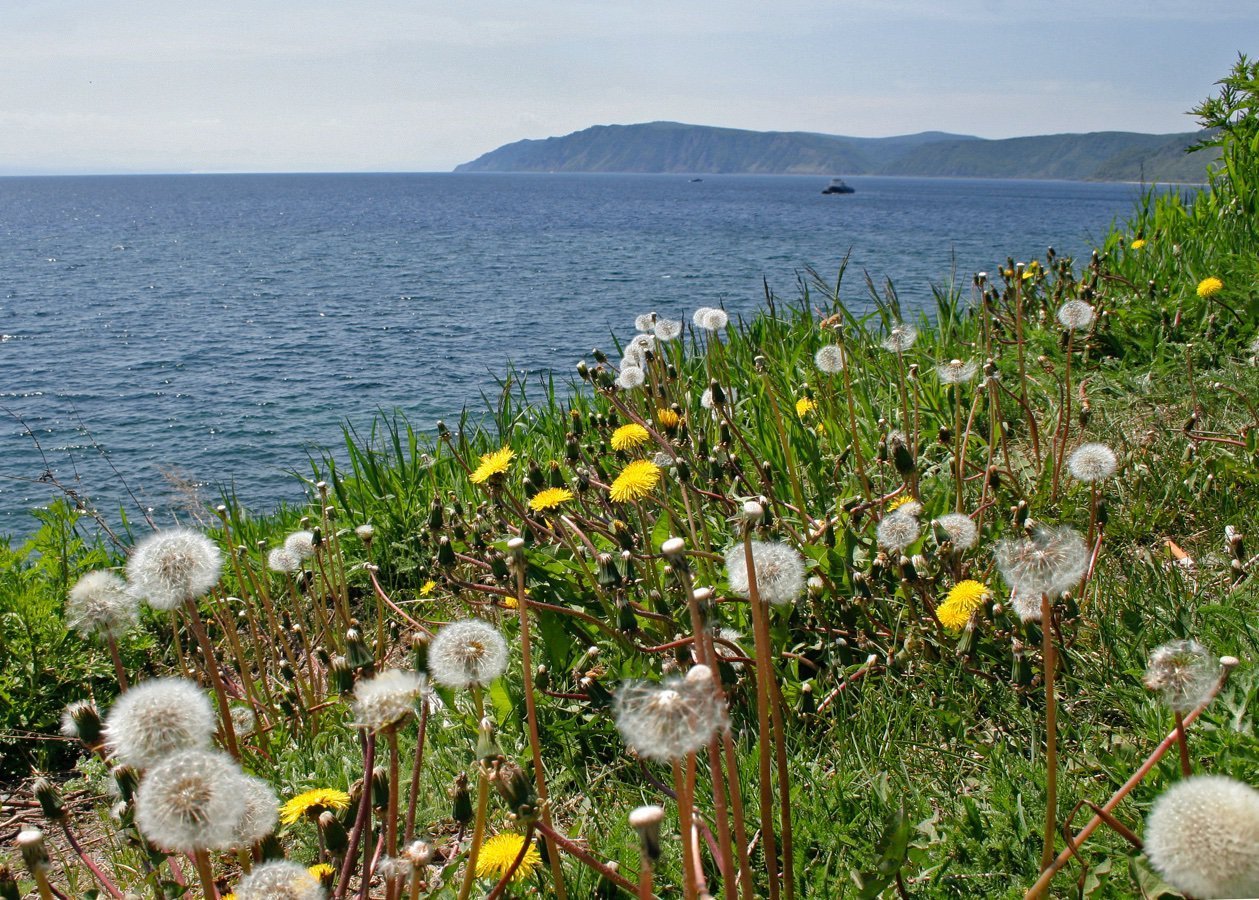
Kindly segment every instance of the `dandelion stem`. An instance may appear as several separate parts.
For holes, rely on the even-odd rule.
[[[73,851],[112,897],[122,900],[123,894],[112,881],[88,855],[75,838],[66,819],[62,818],[60,824],[63,832]]]
[[[458,896],[458,900],[468,900],[475,878],[476,864],[484,837],[489,794],[489,780],[485,767],[478,762],[478,790],[472,842],[466,863],[465,873]],[[476,709],[476,718],[479,723],[484,715],[483,697],[480,688],[473,686],[472,692]]]
[[[773,787],[771,779],[770,747],[768,741],[771,734],[770,694],[769,683],[773,678],[768,624],[762,614],[752,549],[752,528],[749,522],[744,529],[744,549],[748,583],[748,593],[752,612],[756,658],[758,725],[758,745],[760,808],[760,817],[764,854],[769,880],[770,900],[778,900],[780,888],[776,838],[773,820]]]
[[[370,814],[371,802],[371,774],[374,768],[375,756],[375,734],[368,734],[363,738],[364,766],[364,777],[359,807],[349,838],[347,850],[340,871],[334,896],[335,900],[343,900],[349,885],[349,881],[358,858],[357,848]]]
[[[418,729],[416,749],[409,786],[409,796],[407,814],[404,836],[404,843],[409,845],[414,838],[417,806],[420,789],[420,779],[424,756],[426,740],[427,722],[429,714],[429,702],[422,692],[420,711],[418,719]]]
[[[236,760],[241,759],[227,696],[213,648],[201,620],[195,599],[189,598],[185,600],[185,608],[188,614],[189,621],[204,657],[205,666],[215,692],[223,734],[227,749]]]
[[[550,838],[562,849],[576,858],[588,867],[632,894],[638,893],[638,886],[621,875],[614,869],[600,862],[581,846],[544,823],[538,822],[535,827],[543,833],[544,837]]]
[[[1192,776],[1192,767],[1189,752],[1187,737],[1183,715],[1178,710],[1175,714],[1175,721],[1180,762],[1182,776],[1186,778]]]
[[[678,808],[684,883],[683,894],[686,900],[694,900],[698,897],[697,876],[694,851],[695,835],[692,819],[693,810],[681,759],[673,759],[672,764],[673,776]],[[687,768],[693,765],[694,753],[687,754]]]
[[[1046,808],[1041,865],[1042,871],[1050,866],[1054,858],[1054,842],[1056,830],[1057,794],[1057,716],[1055,686],[1056,650],[1053,639],[1052,615],[1054,610],[1046,592],[1041,598],[1042,622],[1042,658],[1046,703],[1045,707],[1046,745]]]
[[[205,849],[194,851],[193,858],[203,892],[204,900],[218,900],[219,895],[214,882],[209,855]]]
[[[129,686],[126,672],[121,659],[116,640],[112,635],[106,635],[106,641],[111,657],[121,692],[125,692]]]

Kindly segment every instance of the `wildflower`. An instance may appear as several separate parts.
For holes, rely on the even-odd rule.
[[[390,669],[358,682],[355,689],[353,706],[357,725],[376,732],[396,726],[413,714],[415,701],[424,688],[425,677],[413,672],[396,669]]]
[[[635,319],[634,323],[636,331],[643,333],[652,333],[658,315],[654,312],[639,314]]]
[[[268,555],[267,566],[273,571],[285,574],[292,574],[298,572],[301,568],[301,559],[284,547],[271,549]]]
[[[641,368],[645,368],[648,360],[648,353],[654,351],[656,340],[653,334],[639,334],[634,337],[626,347],[623,357],[623,364],[628,363],[637,365]]]
[[[962,513],[949,513],[933,521],[946,536],[948,541],[958,550],[965,550],[975,545],[978,535],[978,530],[973,520],[968,516]]]
[[[1016,588],[1011,591],[1010,600],[1011,606],[1022,622],[1038,622],[1042,620],[1043,614],[1042,598],[1040,594],[1023,591]]]
[[[324,892],[321,882],[301,864],[285,860],[277,860],[256,865],[251,873],[242,878],[236,890],[238,900],[322,900]]]
[[[1179,892],[1201,898],[1259,896],[1259,791],[1242,782],[1221,775],[1199,775],[1176,782],[1156,800],[1146,820],[1145,851],[1153,867]]]
[[[426,597],[431,595],[437,586],[435,581],[431,580],[427,580],[421,587],[419,593],[420,597]]]
[[[683,325],[681,321],[659,318],[656,322],[653,331],[656,338],[661,341],[669,341],[677,339],[681,334]]]
[[[288,535],[285,540],[284,548],[300,560],[304,560],[314,555],[315,551],[314,532],[307,530],[299,530]]]
[[[188,600],[202,596],[217,584],[221,569],[221,555],[217,546],[204,535],[194,530],[179,528],[155,533],[137,544],[126,566],[127,578],[136,594],[146,599],[153,608],[165,611],[173,610]]]
[[[257,722],[257,716],[250,707],[242,705],[232,705],[229,712],[234,730],[238,737],[248,736],[255,730]]]
[[[481,848],[476,864],[476,877],[481,878],[501,879],[513,865],[525,846],[525,836],[512,832],[502,832],[488,839]],[[523,856],[512,877],[513,883],[525,880],[537,869],[541,866],[541,857],[535,845],[531,843]]]
[[[614,431],[610,439],[610,443],[613,449],[619,451],[632,450],[647,442],[650,438],[650,434],[646,428],[636,423],[630,423],[619,427]]]
[[[317,879],[322,885],[327,886],[331,884],[332,879],[336,874],[337,870],[329,863],[318,863],[307,868],[307,872],[313,877]]]
[[[274,831],[278,819],[279,809],[278,800],[274,791],[269,784],[261,779],[250,776],[241,776],[239,787],[244,800],[244,812],[235,832],[233,846],[237,848],[248,848],[261,841]]]
[[[655,761],[668,762],[694,752],[706,745],[711,736],[726,726],[726,711],[709,678],[700,679],[672,678],[662,683],[644,682],[628,682],[618,690],[615,700],[615,714],[617,727],[626,743],[641,756]]]
[[[120,763],[142,769],[148,768],[173,752],[207,747],[217,727],[216,715],[206,694],[192,681],[176,678],[160,678],[144,681],[132,687],[117,698],[106,717],[104,734],[106,745],[112,754]]]
[[[796,402],[795,407],[798,418],[803,419],[815,408],[815,402],[808,397],[801,397]]]
[[[355,527],[355,534],[363,543],[367,544],[371,542],[375,535],[375,527],[369,523],[365,523]]]
[[[1196,292],[1199,297],[1204,299],[1213,296],[1223,290],[1224,285],[1221,279],[1215,276],[1211,276],[1201,280],[1197,285]]]
[[[941,384],[959,384],[971,381],[978,371],[978,365],[974,360],[964,361],[957,359],[953,359],[948,362],[937,366],[936,370],[937,376]]]
[[[1069,300],[1060,307],[1057,316],[1058,320],[1063,327],[1070,331],[1085,330],[1092,324],[1095,312],[1093,307],[1085,301],[1077,300]]]
[[[294,824],[304,815],[316,819],[324,810],[342,811],[349,807],[350,796],[343,791],[327,788],[316,788],[297,795],[285,803],[280,810],[280,821],[286,826]]]
[[[758,594],[763,601],[776,605],[794,603],[805,591],[805,562],[796,549],[785,543],[752,540],[751,544],[752,558]],[[737,544],[726,553],[725,563],[731,592],[747,597],[751,589],[745,549],[742,544]]]
[[[885,508],[889,513],[908,506],[919,505],[910,494],[904,493],[897,496],[888,501]],[[909,513],[916,516],[916,511]]]
[[[651,492],[660,479],[661,469],[649,460],[636,460],[626,466],[613,482],[610,488],[610,498],[615,502],[626,502],[641,499]]]
[[[1107,479],[1114,475],[1117,468],[1117,459],[1115,453],[1103,443],[1086,443],[1077,448],[1069,457],[1067,463],[1068,470],[1073,477],[1082,482],[1091,483]]]
[[[470,474],[469,479],[472,483],[479,484],[487,481],[493,477],[504,474],[507,470],[509,464],[515,455],[514,450],[508,446],[504,446],[503,448],[480,456],[480,465]]]
[[[892,327],[882,344],[885,349],[899,354],[908,351],[914,344],[918,334],[917,330],[913,325],[905,323],[899,323]]]
[[[1147,242],[1146,240],[1141,238],[1137,238],[1130,243],[1129,247],[1133,250],[1139,250],[1145,246],[1146,246]]]
[[[232,845],[246,809],[242,784],[243,774],[231,757],[219,752],[199,750],[184,750],[169,755],[148,771],[141,783],[137,797],[136,824],[142,834],[154,845],[169,852],[193,853],[200,850],[224,849]]]
[[[626,390],[631,390],[641,386],[645,380],[645,374],[643,370],[640,366],[622,364],[615,385]]]
[[[476,687],[487,684],[502,675],[508,663],[508,650],[505,640],[493,626],[481,620],[469,619],[452,623],[439,630],[430,643],[429,652],[429,674],[437,683],[454,688]]]
[[[542,512],[559,506],[574,499],[573,493],[566,488],[550,487],[542,490],[531,498],[528,505],[534,512]]]
[[[96,635],[106,638],[117,638],[123,636],[139,624],[138,598],[129,591],[124,580],[111,572],[105,571],[93,571],[80,578],[68,593],[65,609],[66,622],[84,638]]]
[[[883,516],[877,527],[876,534],[878,545],[888,551],[901,551],[917,540],[921,532],[921,526],[915,513],[907,512],[908,506]]]
[[[674,410],[661,408],[656,410],[655,421],[660,427],[668,431],[677,428],[681,422],[681,415]]]
[[[995,552],[997,565],[1007,583],[1021,595],[1048,595],[1053,598],[1080,582],[1088,566],[1088,552],[1080,535],[1069,527],[1041,527],[1035,529],[1031,537],[1022,539],[1007,539],[998,543]]]
[[[836,374],[842,371],[845,365],[845,353],[843,347],[839,345],[833,344],[819,348],[814,357],[815,366],[822,372],[828,374]]]
[[[714,332],[724,329],[728,323],[728,315],[723,309],[709,307],[702,307],[694,313],[693,322],[696,327],[710,332]]]
[[[949,592],[944,602],[937,607],[936,612],[941,625],[952,631],[958,631],[968,623],[975,611],[985,603],[991,593],[986,584],[972,580],[964,580],[955,585]]]
[[[1147,688],[1159,692],[1164,702],[1175,712],[1185,715],[1209,697],[1219,677],[1221,663],[1204,647],[1194,640],[1178,640],[1161,645],[1151,653],[1143,681]]]
[[[68,703],[63,711],[60,722],[60,732],[64,737],[81,740],[87,746],[94,746],[100,741],[103,724],[98,710],[93,700],[79,700]]]

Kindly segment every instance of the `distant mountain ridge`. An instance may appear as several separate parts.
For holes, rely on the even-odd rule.
[[[718,174],[901,175],[951,177],[985,177],[1158,182],[1203,182],[1214,152],[1187,153],[1183,151],[1201,137],[1197,132],[1156,135],[1125,132],[1047,135],[996,140],[933,131],[885,138],[860,138],[805,132],[765,132],[668,122],[629,125],[597,125],[565,136],[509,143],[455,168],[455,172],[588,172]]]

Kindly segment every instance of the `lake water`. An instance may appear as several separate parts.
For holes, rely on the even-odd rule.
[[[863,270],[893,280],[906,307],[929,303],[931,286],[1005,261],[1042,256],[1047,246],[1082,257],[1113,220],[1127,215],[1140,189],[1132,185],[1024,181],[853,177],[854,195],[822,196],[826,178],[779,176],[519,175],[383,174],[0,178],[0,534],[30,532],[29,510],[57,496],[40,478],[46,470],[89,496],[112,518],[130,490],[166,524],[180,495],[163,472],[203,486],[209,502],[228,484],[245,506],[261,511],[305,497],[300,479],[310,448],[339,444],[343,422],[366,427],[377,410],[401,409],[419,429],[480,403],[510,359],[522,373],[568,372],[594,346],[610,347],[610,331],[629,337],[635,315],[652,310],[680,319],[702,305],[723,305],[733,314],[752,315],[763,303],[762,278],[783,298],[796,298],[796,278],[810,266],[831,277],[851,250],[846,292],[852,306],[864,302]]]

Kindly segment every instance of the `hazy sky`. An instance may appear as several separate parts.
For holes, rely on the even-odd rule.
[[[991,137],[1102,130],[1170,132],[1194,129],[1185,111],[1208,95],[1241,51],[1259,53],[1258,0],[611,0],[168,0],[0,0],[0,172],[445,170],[509,141],[563,134],[596,124],[669,120],[763,130],[797,130],[866,136],[941,130]]]

